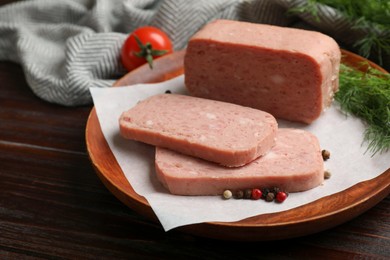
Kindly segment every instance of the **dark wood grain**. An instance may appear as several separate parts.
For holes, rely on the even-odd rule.
[[[0,61],[0,259],[231,259],[387,259],[390,254],[390,195],[385,198],[368,211],[346,223],[326,231],[299,238],[273,242],[250,243],[230,242],[196,237],[177,231],[163,232],[159,225],[128,208],[108,191],[96,175],[88,157],[84,136],[86,123],[91,106],[67,108],[47,103],[37,98],[30,90],[25,80],[21,67],[13,63]],[[0,5],[13,1],[0,1]]]

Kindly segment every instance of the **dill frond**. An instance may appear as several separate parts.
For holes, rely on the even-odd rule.
[[[308,13],[312,16],[314,17],[317,22],[320,22],[320,19],[318,15],[318,8],[317,1],[315,0],[307,0],[307,2],[305,4],[301,5],[291,8],[287,11],[287,14],[290,15],[302,13]]]
[[[368,33],[361,39],[353,45],[358,49],[360,55],[367,58],[372,54],[376,55],[379,64],[383,66],[383,55],[390,55],[390,0],[377,0],[373,1],[359,0],[307,0],[306,3],[288,10],[288,14],[296,14],[309,13],[318,23],[320,19],[318,13],[318,4],[322,4],[334,8],[340,12],[353,24],[352,29],[360,29]]]
[[[388,151],[390,148],[390,74],[383,73],[371,67],[365,72],[359,70],[348,66],[344,64],[341,64],[339,77],[340,83],[339,91],[335,94],[335,100],[340,104],[340,108],[347,113],[363,119],[367,125],[364,135],[364,142],[368,143],[367,150],[371,152],[373,156],[377,153]]]

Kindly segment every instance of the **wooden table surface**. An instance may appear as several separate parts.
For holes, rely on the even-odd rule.
[[[159,225],[151,222],[125,206],[112,195],[99,180],[92,167],[86,151],[85,136],[85,124],[92,106],[78,107],[64,107],[44,102],[35,96],[26,83],[22,69],[19,65],[9,62],[0,62],[0,259],[24,257],[53,258],[128,259],[185,257],[189,259],[194,258],[224,259],[228,256],[246,259],[261,257],[278,258],[329,258],[349,259],[384,258],[390,255],[390,195],[374,207],[351,221],[330,230],[305,237],[282,241],[266,242],[227,242],[195,237],[176,231],[164,232]]]
[[[390,195],[377,205],[353,220],[329,230],[309,236],[287,240],[267,242],[229,242],[196,237],[176,231],[163,232],[161,226],[146,219],[121,203],[106,189],[93,170],[86,151],[85,136],[85,125],[92,106],[76,107],[63,107],[42,101],[33,94],[27,84],[21,67],[15,63],[1,61],[0,66],[0,259],[156,259],[256,259],[260,258],[285,259],[385,259],[390,257]]]

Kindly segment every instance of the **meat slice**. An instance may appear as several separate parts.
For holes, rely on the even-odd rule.
[[[318,32],[260,24],[225,20],[217,20],[207,25],[190,39],[184,60],[185,74],[185,83],[188,90],[194,96],[219,100],[251,107],[266,111],[279,118],[306,123],[310,123],[319,117],[321,113],[332,101],[334,92],[338,91],[338,76],[340,60],[340,48],[332,38]]]
[[[156,154],[155,163],[157,176],[161,183],[168,189],[170,193],[178,195],[215,195],[222,194],[224,190],[228,189],[233,191],[251,188],[267,188],[278,187],[286,191],[293,192],[304,191],[315,187],[321,184],[324,178],[324,169],[323,160],[318,140],[314,135],[304,130],[292,129],[279,129],[275,145],[270,152],[247,165],[236,168],[227,168],[196,158],[177,153],[167,149],[161,148],[156,148]]]
[[[134,107],[122,114],[119,120],[121,133],[123,137],[163,147],[189,155],[197,157],[230,167],[241,166],[248,163],[269,151],[274,144],[277,130],[277,122],[273,116],[263,111],[228,103],[175,94],[159,94],[140,102]]]

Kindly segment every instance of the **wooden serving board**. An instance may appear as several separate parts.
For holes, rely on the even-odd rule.
[[[195,235],[211,238],[227,240],[252,241],[286,239],[315,233],[328,229],[352,219],[375,205],[390,193],[390,168],[378,177],[358,184],[348,189],[305,205],[283,212],[260,215],[235,222],[210,222],[190,225],[177,228],[178,230]],[[86,142],[89,155],[98,176],[108,189],[121,201],[135,211],[158,223],[157,218],[145,198],[136,193],[128,182],[110,149],[102,133],[95,109],[92,109],[87,122],[86,131]],[[141,83],[151,83],[164,81],[184,73],[183,64],[185,51],[180,51],[160,58],[155,61],[153,71],[147,65],[142,66],[126,75],[115,83],[116,87]],[[358,55],[343,50],[343,63],[355,66],[366,60]],[[381,67],[368,61],[374,67],[385,72]]]

